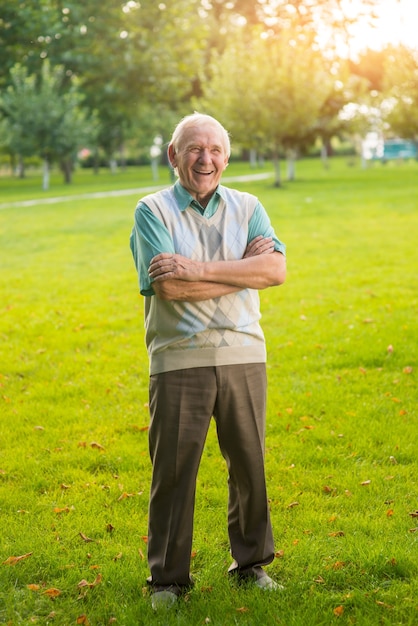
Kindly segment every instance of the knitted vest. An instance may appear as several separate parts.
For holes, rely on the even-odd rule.
[[[235,293],[200,302],[164,301],[155,296],[145,297],[145,313],[146,343],[150,360],[150,374],[174,370],[207,366],[215,366],[245,363],[265,362],[266,358],[264,336],[259,323],[260,315],[258,290],[244,289]],[[141,199],[170,232],[176,253],[199,261],[236,260],[243,257],[248,241],[248,225],[258,200],[252,195],[223,187],[222,197],[214,215],[208,219],[189,206],[186,210],[180,211],[171,187]]]

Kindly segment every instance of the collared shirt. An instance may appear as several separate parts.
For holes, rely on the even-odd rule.
[[[141,248],[141,256],[136,244],[134,229],[131,234],[130,245],[139,274],[140,290],[142,295],[153,295],[154,291],[149,278],[147,269],[152,258],[162,252],[176,254],[172,238],[165,226],[154,214],[144,202],[140,201],[137,208],[141,210],[136,212],[136,227],[141,236],[142,243]],[[225,192],[222,184],[218,186],[205,208],[200,205],[177,180],[173,188],[175,197],[179,208],[182,212],[191,207],[205,218],[210,219],[217,211],[221,198],[225,200]],[[255,209],[248,226],[248,243],[258,236],[272,237],[274,244],[275,250],[285,255],[286,250],[285,244],[278,239],[271,224],[268,216],[262,204],[258,200]]]

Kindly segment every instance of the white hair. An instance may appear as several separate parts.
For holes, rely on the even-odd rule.
[[[196,112],[183,118],[177,125],[173,133],[170,143],[176,152],[178,152],[184,132],[187,128],[197,127],[204,124],[210,124],[220,131],[222,139],[222,143],[228,158],[229,158],[231,151],[230,139],[227,130],[223,127],[221,123],[212,116]]]

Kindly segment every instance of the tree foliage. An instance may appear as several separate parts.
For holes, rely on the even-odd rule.
[[[18,65],[11,69],[12,84],[8,88],[0,101],[0,105],[5,115],[10,138],[9,143],[11,150],[23,157],[37,155],[42,157],[47,168],[52,161],[58,161],[66,175],[66,179],[69,183],[75,153],[82,143],[88,140],[87,120],[89,114],[82,107],[83,96],[78,89],[74,80],[63,91],[64,77],[64,69],[60,66],[51,67],[48,61],[44,61],[40,77],[33,74],[29,75],[25,67]],[[48,183],[45,177],[44,186]]]
[[[386,85],[386,92],[390,99],[389,111],[386,117],[386,121],[390,126],[393,132],[399,136],[408,139],[418,140],[418,51],[414,51],[400,46],[398,49],[392,49],[387,59],[387,63],[385,75]]]
[[[240,143],[249,148],[258,148],[261,144],[272,149],[277,166],[280,151],[286,151],[289,157],[314,134],[321,112],[334,89],[335,80],[324,57],[308,37],[301,37],[297,31],[289,28],[279,36],[264,36],[258,29],[254,29],[251,36],[237,37],[229,43],[222,54],[217,54],[213,60],[210,84],[202,101],[206,107],[226,120],[234,136]],[[280,186],[280,168],[276,166],[276,184]]]
[[[373,9],[380,0],[362,0],[363,13],[349,17],[345,0],[173,0],[165,3],[148,0],[18,0],[8,3],[0,0],[0,95],[7,99],[7,88],[16,89],[17,70],[39,86],[46,66],[52,74],[59,67],[61,88],[50,92],[52,111],[59,107],[65,88],[75,99],[75,85],[79,94],[73,110],[81,116],[72,120],[72,136],[78,135],[80,141],[85,138],[85,108],[91,112],[90,137],[109,163],[128,146],[131,152],[147,151],[157,133],[167,140],[176,120],[197,106],[204,107],[220,117],[242,147],[291,153],[296,149],[304,149],[319,136],[325,144],[346,125],[337,115],[355,92],[352,85],[368,85],[368,91],[378,91],[382,95],[390,87],[391,102],[396,103],[386,121],[405,133],[407,106],[416,106],[414,66],[405,54],[400,60],[397,78],[387,62],[389,51],[365,51],[347,66],[338,59],[337,44],[348,41],[350,26],[357,20],[374,21]],[[19,138],[17,127],[11,123],[11,112],[2,107],[11,124],[1,127],[1,142],[22,158],[32,153],[39,140],[29,128]],[[395,88],[395,82],[406,86],[403,96]],[[55,145],[54,159],[60,159]],[[81,95],[84,109],[80,114]],[[26,112],[29,120],[35,113]]]

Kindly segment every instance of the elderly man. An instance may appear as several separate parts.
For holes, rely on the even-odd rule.
[[[282,284],[286,278],[285,246],[276,236],[264,208],[255,196],[219,185],[221,176],[228,164],[230,145],[228,133],[214,117],[195,113],[181,120],[174,132],[168,148],[168,157],[179,179],[173,186],[143,198],[136,208],[131,247],[139,276],[140,292],[145,298],[146,343],[150,362],[149,404],[150,410],[149,448],[153,469],[149,508],[148,558],[153,608],[170,606],[192,583],[190,571],[196,479],[210,420],[215,420],[219,445],[229,472],[228,534],[233,562],[228,571],[264,589],[276,589],[280,586],[268,576],[263,568],[274,559],[274,548],[265,481],[264,452],[266,397],[266,351],[264,337],[259,323],[260,313],[258,290]]]

